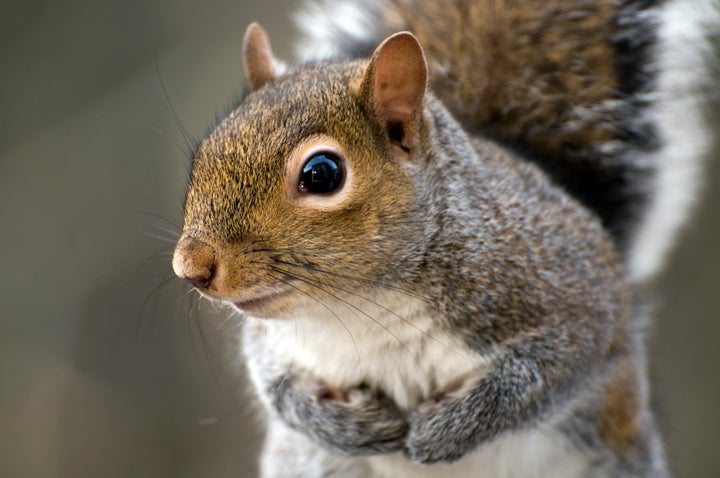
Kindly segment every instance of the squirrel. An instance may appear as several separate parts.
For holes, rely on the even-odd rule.
[[[703,160],[713,148],[709,117],[703,108],[711,100],[713,59],[709,36],[720,26],[718,5],[711,0],[451,0],[339,0],[307,4],[298,17],[305,34],[297,64],[282,63],[274,56],[267,32],[255,22],[246,29],[242,50],[249,91],[200,143],[194,153],[184,212],[184,227],[173,257],[173,270],[206,297],[228,305],[243,316],[241,347],[248,373],[267,414],[265,443],[259,466],[263,477],[670,477],[649,397],[644,334],[649,314],[642,290],[657,272],[693,204]]]

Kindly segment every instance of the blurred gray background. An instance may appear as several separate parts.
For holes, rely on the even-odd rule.
[[[277,55],[289,59],[294,30],[289,20],[291,2],[268,0],[251,5],[237,1],[192,1],[5,0],[0,5],[0,370],[0,477],[253,477],[259,443],[254,406],[234,355],[236,323],[198,303],[186,287],[173,277],[169,264],[173,240],[181,222],[181,209],[188,168],[188,149],[161,86],[163,82],[173,108],[190,135],[199,138],[239,92],[242,82],[240,47],[245,25],[256,19],[268,27]],[[720,218],[718,214],[720,168],[711,163],[701,207],[658,284],[657,318],[651,338],[653,381],[657,405],[671,461],[679,477],[720,477],[720,349],[717,345],[720,328]]]

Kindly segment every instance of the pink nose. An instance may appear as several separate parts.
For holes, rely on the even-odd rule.
[[[211,287],[216,268],[216,262],[215,253],[212,247],[204,242],[190,237],[183,237],[178,243],[175,250],[172,263],[173,269],[178,277],[187,281],[198,289],[204,291]]]

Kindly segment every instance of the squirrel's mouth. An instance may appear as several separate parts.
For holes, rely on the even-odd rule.
[[[286,290],[275,290],[268,293],[242,300],[233,302],[233,304],[240,312],[254,315],[266,311],[282,299],[288,296],[290,291]]]

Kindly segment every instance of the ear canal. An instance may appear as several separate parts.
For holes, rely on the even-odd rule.
[[[251,23],[247,28],[244,36],[243,45],[243,61],[246,77],[252,89],[257,89],[280,74],[281,70],[281,65],[275,58],[272,51],[268,35],[262,26],[257,23]]]
[[[422,113],[424,95],[427,85],[427,65],[423,51],[417,39],[410,32],[400,32],[389,37],[376,49],[365,71],[361,85],[361,95],[386,129],[390,142],[399,146],[406,152],[410,150],[416,137],[418,126]]]

